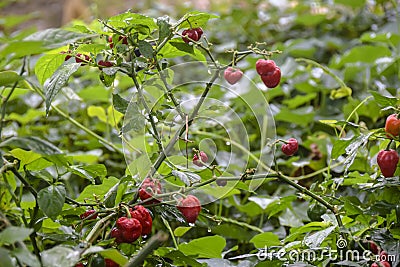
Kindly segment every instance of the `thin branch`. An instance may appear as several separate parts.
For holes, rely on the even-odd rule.
[[[11,168],[13,169],[10,169],[13,173],[22,183],[31,193],[35,198],[36,200],[38,193],[37,192],[25,178],[18,172],[16,168]]]
[[[159,231],[157,234],[150,238],[151,239],[147,242],[146,246],[141,249],[135,258],[134,258],[123,267],[133,267],[142,266],[142,264],[147,257],[149,255],[156,249],[162,245],[167,239],[168,241],[168,234],[164,233],[163,231]]]
[[[166,158],[170,151],[171,151],[186,129],[187,124],[183,120],[183,124],[179,130],[175,133],[174,137],[170,140],[165,149],[161,151],[158,157],[153,165],[150,170],[148,176],[153,177],[156,172]],[[217,70],[207,84],[205,89],[202,94],[198,102],[194,108],[187,123],[189,127],[193,122],[195,117],[197,116],[200,109],[214,82],[219,76],[220,70]],[[138,192],[137,190],[133,198],[128,204],[132,204],[137,201],[138,197]]]
[[[152,167],[151,171],[150,176],[153,176],[158,169],[161,165],[161,164],[165,159],[168,154],[172,149],[177,141],[180,139],[181,135],[185,132],[186,128],[186,124],[184,121],[183,124],[179,130],[177,131],[175,135],[170,141],[163,152],[161,153]],[[197,103],[189,117],[188,122],[188,127],[192,124],[200,109],[213,84],[216,79],[218,78],[220,71],[218,71],[220,70],[216,71],[214,75],[207,84],[206,87],[201,96],[198,103]]]
[[[11,97],[15,90],[19,82],[20,81],[16,81],[13,85],[10,91],[6,97],[1,101],[1,108],[0,127],[0,140],[1,138],[2,130],[4,126],[4,119],[5,119],[7,103]],[[25,67],[25,59],[24,57],[23,62],[19,75],[20,77],[24,73]]]
[[[247,228],[254,231],[261,233],[263,233],[265,232],[261,229],[255,226],[248,224],[244,222],[238,221],[233,219],[215,215],[211,216],[210,215],[206,215],[200,214],[203,216],[215,221],[221,221],[233,224],[238,225],[242,227]]]
[[[116,213],[112,213],[110,214],[96,222],[96,223],[92,229],[87,236],[86,235],[85,241],[91,244],[92,243],[96,240],[100,233],[108,224],[110,219],[116,215]]]
[[[175,238],[174,233],[169,223],[165,218],[161,216],[163,222],[165,226],[168,230],[173,241],[175,248],[175,249],[179,249],[178,244]]]
[[[85,132],[91,136],[95,138],[107,148],[116,152],[123,155],[124,154],[122,150],[123,149],[121,149],[111,142],[100,136],[77,121],[65,113],[60,109],[57,106],[51,105],[52,109],[58,113],[60,115]],[[40,89],[35,86],[30,85],[32,86],[30,87],[39,94],[42,98],[42,99],[46,99],[43,93]]]
[[[163,149],[160,136],[159,136],[157,128],[156,123],[153,117],[152,112],[147,103],[145,99],[141,85],[139,83],[136,78],[136,74],[134,70],[134,68],[132,68],[133,72],[129,75],[130,77],[134,83],[139,95],[140,100],[148,116],[148,121],[149,119],[152,129],[151,133],[154,138],[155,138],[158,145],[160,151],[164,150]]]
[[[185,116],[180,107],[180,105],[178,101],[172,93],[172,90],[166,80],[166,78],[163,71],[160,66],[156,56],[154,56],[154,59],[156,67],[158,71],[158,73],[165,87],[167,96],[172,102],[176,108],[177,112],[178,112],[182,119],[184,119]]]

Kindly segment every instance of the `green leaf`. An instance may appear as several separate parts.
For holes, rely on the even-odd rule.
[[[143,40],[139,40],[138,45],[139,50],[141,54],[145,57],[149,59],[153,58],[154,51],[152,45],[149,43]]]
[[[336,4],[340,4],[352,7],[352,8],[356,8],[363,7],[365,4],[366,0],[336,0],[334,1]]]
[[[29,55],[35,54],[39,54],[47,50],[47,49],[43,47],[43,42],[39,41],[13,41],[8,43],[7,43],[0,52],[0,58],[6,58],[11,59],[20,58]]]
[[[107,208],[111,208],[115,206],[116,202],[116,198],[118,193],[119,183],[117,183],[108,191],[104,197],[104,203],[106,207]]]
[[[87,112],[90,117],[96,117],[101,121],[107,123],[107,116],[106,112],[104,108],[100,106],[90,106],[87,108]]]
[[[310,102],[312,100],[316,98],[318,94],[314,93],[309,93],[311,94],[303,95],[297,95],[293,98],[284,100],[283,103],[288,106],[289,109],[293,109]]]
[[[343,207],[346,212],[346,215],[349,216],[360,215],[364,214],[364,212],[360,207],[362,204],[357,197],[347,196],[349,197],[340,197],[341,201],[343,201],[344,205]]]
[[[321,230],[326,228],[330,226],[330,223],[326,222],[311,222],[307,224],[298,228],[292,228],[291,230],[291,234],[288,236],[286,238],[284,242],[286,243],[295,241],[299,236],[305,233],[309,233],[309,232]]]
[[[368,174],[364,174],[362,175],[358,172],[357,171],[349,173],[348,177],[346,177],[341,185],[345,186],[349,186],[363,184],[368,182],[372,179],[371,178]],[[346,211],[347,213],[347,208]]]
[[[0,87],[14,84],[14,83],[25,79],[17,73],[13,71],[3,71],[1,72],[0,73]]]
[[[136,132],[142,132],[145,126],[145,122],[146,122],[145,118],[141,112],[137,103],[135,102],[131,102],[128,107],[127,112],[126,110],[124,124],[122,130],[124,132],[128,132],[132,130]]]
[[[270,204],[269,204],[265,210],[265,211],[268,215],[268,218],[270,218],[275,215],[283,211],[291,208],[292,204],[292,202],[296,200],[296,197],[292,195],[290,196],[283,197],[279,199],[278,199]]]
[[[202,62],[206,61],[206,59],[199,49],[194,46],[186,44],[181,40],[174,39],[174,40],[169,42],[159,51],[158,56],[160,56],[164,58],[171,58],[183,56],[188,55],[197,60]]]
[[[19,263],[20,263],[24,266],[35,267],[40,267],[42,266],[36,256],[32,253],[25,247],[19,247],[10,252],[10,254],[11,254],[17,258]]]
[[[191,229],[193,228],[191,227],[177,227],[174,231],[174,235],[177,237],[181,237],[187,232]]]
[[[22,149],[18,148],[11,151],[10,152],[14,157],[20,160],[21,167],[30,163],[42,157],[43,156],[32,151],[26,151]]]
[[[176,250],[174,250],[162,256],[171,259],[175,265],[173,266],[182,266],[201,267],[205,265],[200,263],[199,262],[192,258],[187,256],[180,251]],[[211,266],[209,265],[208,265],[206,266]]]
[[[197,255],[198,258],[222,258],[222,252],[226,244],[225,239],[220,236],[216,235],[214,236],[210,236],[198,238],[193,240],[188,243],[184,243],[179,245],[179,250],[186,255]]]
[[[73,161],[71,156],[67,156],[59,154],[55,154],[53,155],[49,155],[45,157],[48,160],[54,163],[55,165],[60,166],[68,167]]]
[[[42,31],[36,32],[29,36],[24,39],[26,41],[41,41],[45,47],[51,49],[67,45],[81,39],[90,37],[94,37],[96,35],[91,35],[74,32],[58,28],[49,28],[51,29],[46,29]]]
[[[157,18],[157,24],[159,28],[159,34],[158,43],[162,43],[164,39],[166,39],[172,33],[171,29],[171,25],[169,23],[169,18],[168,16],[165,16]]]
[[[186,221],[182,214],[181,213],[175,206],[165,205],[160,205],[154,207],[155,212],[161,216],[165,219],[169,221],[173,221],[171,220],[177,221],[181,223],[185,223]]]
[[[315,115],[315,112],[311,110],[306,108],[302,108],[295,110],[290,110],[286,108],[282,108],[279,113],[275,116],[275,120],[287,122],[297,124],[301,126],[305,127],[310,124],[313,120]]]
[[[99,102],[108,103],[109,101],[109,93],[107,89],[102,85],[98,84],[94,84],[93,86],[89,86],[78,92],[77,93],[81,99],[82,98],[86,103],[93,102]]]
[[[184,172],[173,170],[172,171],[172,175],[180,179],[186,186],[190,186],[194,183],[198,182],[202,179],[201,178],[199,175],[192,173]]]
[[[386,32],[378,34],[375,32],[368,32],[370,33],[365,33],[361,36],[360,40],[363,42],[379,42],[384,43],[395,46],[399,44],[400,42],[400,35],[393,32]]]
[[[87,33],[91,33],[94,31],[92,31],[85,26],[83,25],[73,25],[73,26],[68,29],[70,29],[75,32]]]
[[[336,159],[340,156],[346,152],[346,149],[348,146],[353,140],[353,139],[346,140],[340,139],[338,140],[336,140],[333,144],[333,149],[332,147],[331,155],[332,159]]]
[[[80,251],[78,250],[59,245],[47,250],[41,252],[41,257],[43,265],[43,267],[58,267],[73,266],[79,261],[80,255]]]
[[[351,50],[344,54],[339,63],[338,68],[342,67],[344,64],[351,63],[367,63],[371,64],[375,63],[376,60],[383,57],[390,57],[391,53],[390,49],[385,46],[380,46],[365,45],[361,46],[357,46],[351,49]]]
[[[13,137],[4,141],[4,142],[0,143],[0,147],[11,146],[18,146],[18,147],[23,149],[28,150],[28,149],[40,154],[45,155],[51,155],[60,154],[64,153],[59,148],[55,146],[51,143],[38,137],[34,136],[30,136],[26,137]]]
[[[43,109],[43,111],[39,109],[30,109],[25,113],[21,114],[17,113],[14,113],[14,112],[6,116],[6,119],[10,120],[14,120],[17,121],[22,124],[27,124],[37,120],[45,116],[45,112]]]
[[[93,245],[89,247],[83,251],[82,256],[86,256],[92,254],[97,254],[99,252],[104,250],[104,248],[100,246],[97,246]]]
[[[142,155],[137,158],[133,161],[132,162],[133,165],[137,165],[135,167],[139,177],[145,177],[147,174],[152,165],[152,163],[149,157],[150,155],[143,153]]]
[[[337,99],[344,98],[342,97],[347,97],[352,95],[352,89],[348,87],[341,87],[338,89],[332,90],[330,93],[330,98],[334,100]]]
[[[38,203],[41,210],[50,218],[54,220],[61,212],[63,206],[65,202],[66,191],[63,185],[51,185],[43,189],[38,192]]]
[[[377,92],[373,91],[368,91],[371,93],[378,105],[384,108],[387,107],[393,107],[397,106],[398,101],[399,101],[397,98],[384,96],[381,94]]]
[[[129,101],[127,100],[126,100],[119,95],[117,94],[113,94],[112,97],[113,105],[115,109],[123,114],[125,114],[127,109],[129,105]]]
[[[292,41],[291,41],[288,46],[285,50],[285,52],[287,52],[294,57],[297,58],[305,57],[306,58],[313,58],[315,53],[317,52],[317,48],[319,44],[319,40],[315,39],[296,39]]]
[[[303,25],[308,27],[320,24],[321,23],[325,20],[326,20],[326,15],[324,14],[316,14],[318,15],[310,14],[304,14],[306,15],[301,15],[296,18],[295,20],[298,24]]]
[[[158,53],[158,57],[167,58],[171,58],[183,56],[188,54],[188,52],[185,52],[180,50],[172,45],[170,41],[164,45]]]
[[[128,12],[123,13],[112,17],[107,21],[109,25],[118,28],[129,28],[138,31],[143,34],[149,34],[154,30],[158,28],[153,18],[143,15],[135,13],[132,13],[128,11]]]
[[[96,55],[101,53],[106,48],[104,44],[80,44],[78,48],[77,47],[76,52],[79,52],[87,54],[91,54]]]
[[[108,249],[106,249],[99,252],[98,254],[99,254],[105,258],[107,258],[111,259],[115,262],[119,264],[121,266],[125,266],[125,265],[128,261],[128,259],[119,252],[119,250],[112,248]]]
[[[184,17],[179,21],[183,21],[184,22],[180,24],[179,29],[186,28],[190,28],[205,27],[210,19],[217,18],[219,18],[219,16],[212,14],[206,13],[204,12],[195,11],[185,14]]]
[[[52,162],[50,162],[44,158],[39,158],[26,166],[25,170],[32,171],[39,171],[47,168],[54,165]],[[51,176],[50,182],[51,181],[53,180]]]
[[[194,54],[194,46],[190,45],[189,45],[181,40],[177,41],[171,41],[168,43],[178,50],[182,52],[184,52],[184,54]]]
[[[119,182],[118,178],[113,177],[109,177],[105,179],[103,179],[102,184],[98,185],[90,185],[86,186],[79,196],[76,200],[80,202],[83,201],[93,200],[94,201],[97,199],[103,198],[113,186]]]
[[[59,242],[73,242],[76,240],[75,236],[71,235],[70,233],[66,234],[53,234],[37,233],[37,235],[44,239]],[[56,229],[62,226],[60,224],[59,227],[55,228]],[[43,229],[45,228],[44,226]],[[46,230],[48,230],[47,228]]]
[[[223,236],[227,239],[236,239],[242,241],[249,241],[251,238],[250,230],[248,230],[244,227],[232,224],[223,224],[212,227],[212,232],[213,234],[217,234]]]
[[[12,15],[8,13],[6,16],[2,16],[2,20],[1,18],[0,24],[3,28],[7,30],[7,28],[9,29],[19,25],[22,23],[34,18],[36,16],[32,13],[21,15]],[[0,8],[2,8],[10,4],[10,1],[4,1],[0,2]]]
[[[103,68],[103,70],[99,73],[99,77],[101,81],[104,85],[104,86],[109,87],[113,84],[114,81],[116,76],[115,74],[110,74],[112,75],[107,74],[107,70],[112,69],[116,69],[114,68]]]
[[[81,177],[85,178],[89,180],[93,183],[95,183],[95,178],[98,177],[104,177],[107,175],[107,171],[106,167],[102,164],[91,164],[93,165],[84,166],[78,165],[80,166],[71,166],[69,167],[71,171]]]
[[[36,32],[27,37],[23,40],[8,42],[0,52],[0,57],[5,58],[18,58],[23,57],[28,55],[32,55],[39,54],[48,50],[67,45],[81,39],[95,36],[96,35],[91,35],[68,31],[63,29],[47,29],[42,31]]]
[[[313,248],[318,248],[327,237],[331,234],[334,229],[335,231],[336,226],[332,226],[320,231],[318,231],[304,238],[304,242],[308,247]]]
[[[278,236],[270,232],[266,232],[264,233],[258,234],[251,239],[250,238],[250,243],[253,243],[256,248],[263,248],[273,246],[278,246],[282,245],[280,241]]]
[[[102,106],[89,106],[87,109],[88,115],[91,117],[96,117],[101,121],[105,123],[107,123],[115,127],[119,122],[123,116],[123,114],[122,114],[117,111],[111,106],[110,105],[106,111]]]
[[[347,156],[343,164],[344,164],[345,168],[345,174],[349,168],[353,163],[357,155],[357,151],[361,148],[364,148],[367,144],[370,136],[374,134],[374,132],[370,132],[366,134],[361,134],[350,143],[345,149]]]
[[[272,198],[268,198],[252,197],[248,197],[249,201],[251,201],[255,203],[259,206],[264,210],[272,203],[276,201],[279,201],[279,198],[276,197]]]
[[[46,114],[48,114],[50,107],[51,103],[56,95],[58,94],[61,89],[65,86],[68,81],[69,77],[75,72],[78,70],[81,64],[79,63],[73,63],[69,64],[64,64],[60,66],[57,70],[50,78],[43,88],[45,88],[46,100]]]
[[[62,64],[64,62],[65,56],[64,54],[49,54],[42,56],[36,63],[35,67],[35,71],[36,77],[37,77],[40,84],[44,85],[45,81],[52,76],[55,72]]]
[[[209,185],[203,186],[202,189],[203,190],[205,194],[212,196],[218,199],[222,198],[226,198],[233,195],[242,193],[239,189],[244,189],[239,187],[244,184],[239,182],[239,183],[233,181],[229,181],[226,186],[222,187]],[[245,190],[249,190],[247,186]]]
[[[239,211],[244,213],[248,215],[249,217],[253,217],[261,214],[265,212],[264,211],[259,205],[254,202],[247,202],[249,203],[237,205],[236,207]]]
[[[33,231],[33,229],[26,228],[22,227],[10,226],[3,230],[0,234],[0,243],[3,244],[13,245],[15,242],[22,242],[29,237],[29,236]]]
[[[1,247],[0,248],[0,257],[2,264],[3,267],[14,267],[15,265],[13,263],[11,258],[9,254],[9,251]]]

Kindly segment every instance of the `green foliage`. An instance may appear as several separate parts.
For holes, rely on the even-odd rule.
[[[377,152],[388,147],[399,150],[400,138],[389,139],[384,130],[386,116],[400,112],[399,52],[400,39],[396,1],[337,1],[310,3],[302,0],[279,6],[261,1],[221,8],[219,14],[191,11],[176,19],[154,11],[154,17],[128,11],[102,21],[94,20],[91,24],[78,23],[67,28],[15,32],[14,27],[30,16],[8,16],[0,22],[2,29],[0,52],[0,157],[0,256],[3,266],[73,266],[80,261],[91,266],[104,266],[104,259],[112,259],[122,266],[301,266],[369,266],[373,259],[333,258],[323,250],[353,252],[366,250],[365,240],[373,240],[390,255],[400,255],[399,164],[393,177],[383,178],[376,162]],[[152,234],[130,244],[117,244],[110,233],[116,219],[138,204],[146,206],[153,216]],[[265,88],[255,70],[255,62],[261,58],[272,58],[283,71],[280,85],[272,89]],[[191,194],[198,196],[203,208],[195,224],[188,224],[176,205],[180,197]],[[138,192],[144,179],[150,176],[162,184],[162,194],[153,188],[155,199],[141,200]],[[222,78],[224,68],[235,65],[246,74],[238,85],[228,86]],[[182,29],[202,27],[205,34],[199,41],[188,44],[182,40]],[[283,142],[293,136],[301,146],[294,156],[288,157],[279,150]],[[266,251],[283,251],[290,255],[313,251],[317,253],[314,258],[303,260],[284,257]],[[205,151],[209,157],[206,166],[196,166],[191,161],[197,150]],[[88,209],[96,209],[96,218],[79,218]],[[100,60],[111,62],[111,67],[100,66]],[[395,259],[391,266],[398,266],[400,259]]]

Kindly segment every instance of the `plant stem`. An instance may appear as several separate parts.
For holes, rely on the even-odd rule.
[[[194,134],[199,134],[208,136],[216,139],[220,139],[226,142],[229,142],[234,146],[238,148],[247,154],[254,160],[264,169],[270,173],[275,173],[275,171],[262,162],[248,150],[245,147],[238,143],[232,140],[217,134],[201,131],[195,131]],[[328,170],[328,169],[336,167],[342,165],[345,161],[341,161],[329,167],[326,167],[318,170],[312,173],[296,177],[292,177],[284,175],[285,174],[279,174],[282,176],[292,180],[302,180],[314,177],[315,176]],[[262,175],[264,174],[259,174]]]
[[[37,192],[30,184],[16,169],[17,168],[14,168],[10,169],[13,173],[22,183],[31,193],[34,197],[36,200],[38,193]]]
[[[37,236],[36,235],[36,233],[34,231],[30,236],[31,241],[33,246],[35,255],[39,262],[41,263],[41,259],[40,252],[36,243],[36,241],[33,237]],[[0,218],[2,222],[7,227],[13,226],[12,225],[6,216],[0,211]],[[18,246],[18,247],[22,248],[27,251],[28,251],[28,249],[23,241],[16,241],[16,243]]]
[[[87,236],[86,235],[85,241],[91,244],[92,243],[96,240],[97,237],[100,233],[101,229],[107,226],[107,223],[110,219],[111,218],[117,214],[114,213],[112,213],[107,216],[103,218],[96,222],[96,223],[92,229]]]
[[[152,177],[161,165],[161,163],[165,160],[166,156],[172,149],[175,144],[179,139],[181,135],[185,132],[186,128],[186,124],[185,124],[181,126],[181,127],[176,133],[175,135],[170,141],[163,152],[161,153],[152,167],[151,174]],[[202,94],[198,102],[194,108],[192,113],[190,115],[187,123],[189,127],[192,124],[194,119],[197,115],[204,101],[214,82],[218,77],[220,71],[218,70],[207,84],[205,89]]]
[[[308,64],[310,64],[320,68],[329,75],[336,80],[341,87],[347,87],[347,86],[341,78],[340,78],[335,74],[328,68],[312,60],[304,58],[299,58],[295,60],[298,62],[305,62]]]
[[[164,150],[163,149],[160,136],[159,136],[155,120],[154,119],[151,110],[147,104],[147,103],[144,96],[141,85],[139,83],[136,78],[136,74],[133,66],[133,73],[130,74],[130,77],[134,83],[139,95],[140,100],[145,110],[148,115],[148,119],[150,122],[152,129],[151,135],[155,138],[158,145],[160,151]]]
[[[173,241],[175,248],[176,249],[178,250],[179,249],[178,244],[175,238],[174,233],[168,221],[169,220],[167,220],[163,217],[161,217],[163,222],[165,226],[168,230]]]
[[[176,143],[180,138],[183,133],[185,132],[186,128],[192,124],[200,109],[214,82],[219,76],[220,70],[217,70],[207,84],[205,89],[202,94],[198,102],[194,108],[192,113],[191,113],[187,122],[183,122],[183,124],[179,130],[175,134],[164,149],[160,153],[158,157],[148,173],[148,176],[153,177],[156,172],[173,148]],[[133,198],[128,204],[133,204],[138,198],[138,189]],[[142,185],[140,183],[139,187]],[[142,182],[143,184],[144,178]]]
[[[345,128],[347,124],[350,120],[354,113],[367,101],[371,98],[373,97],[371,96],[369,96],[366,98],[358,104],[354,110],[350,113],[345,122],[347,123],[345,124],[344,124],[339,134],[339,138],[341,138]]]
[[[1,107],[0,126],[0,139],[1,141],[2,131],[2,130],[4,126],[4,121],[6,113],[7,102],[8,102],[15,90],[19,82],[20,81],[16,81],[13,85],[10,91],[6,97],[1,101]],[[19,75],[20,77],[24,73],[25,67],[25,59],[24,57],[21,69]]]
[[[103,144],[106,148],[110,149],[120,154],[124,154],[122,150],[110,141],[109,141],[104,138],[100,136],[83,125],[63,112],[62,110],[57,107],[52,105],[52,108],[60,115],[66,119],[79,128],[86,132],[86,133],[99,140],[99,142]]]
[[[200,214],[212,220],[217,221],[221,221],[237,225],[244,227],[257,232],[261,233],[265,232],[263,230],[255,226],[242,222],[229,218],[228,218],[221,216],[214,215],[212,216],[206,215]]]
[[[257,162],[265,169],[270,172],[265,178],[269,177],[271,175],[288,184],[295,188],[301,192],[311,197],[323,205],[327,208],[332,211],[335,216],[339,226],[342,228],[343,224],[337,210],[335,206],[332,205],[325,200],[319,196],[315,194],[306,188],[296,183],[294,180],[306,179],[314,176],[322,172],[328,168],[332,168],[334,166],[327,167],[322,170],[322,169],[313,173],[299,177],[290,177],[282,174],[273,170],[267,166],[249,151],[239,143],[233,141],[215,134],[210,133],[202,132],[202,134],[207,134],[213,138],[217,138],[228,141],[233,145],[237,147],[246,153]],[[344,162],[341,162],[333,166],[340,165]]]
[[[172,93],[172,90],[166,80],[166,78],[163,71],[160,66],[157,60],[157,58],[158,57],[154,56],[154,59],[156,67],[158,71],[158,73],[165,87],[167,96],[173,103],[177,111],[183,120],[185,117],[185,116],[180,107],[180,105],[178,101]]]
[[[8,171],[12,171],[15,176],[25,185],[35,198],[35,205],[31,219],[30,223],[28,224],[24,215],[23,213],[22,215],[22,219],[26,227],[28,227],[33,228],[33,224],[36,218],[39,209],[37,199],[37,192],[22,175],[20,175],[16,168],[17,163],[16,161],[12,163],[6,162],[6,163],[0,171],[0,173]],[[32,244],[33,250],[35,254],[39,261],[41,261],[40,252],[39,248],[37,244],[36,239],[37,235],[35,231],[29,235]],[[20,202],[15,199],[13,200],[16,201],[17,206],[20,208]],[[13,193],[12,196],[16,196]]]
[[[150,238],[150,239],[147,243],[139,252],[135,258],[134,258],[123,267],[133,267],[142,266],[142,264],[147,257],[149,255],[156,249],[160,246],[167,240],[168,240],[168,235],[162,231],[158,231],[157,234]]]
[[[60,115],[69,121],[73,124],[80,129],[84,131],[91,136],[95,138],[107,148],[120,154],[124,154],[122,150],[114,144],[111,142],[100,136],[83,125],[65,113],[60,109],[57,107],[53,105],[51,105],[52,109],[54,110]],[[44,100],[46,98],[45,97],[43,93],[40,89],[33,86],[32,89],[38,93]]]

